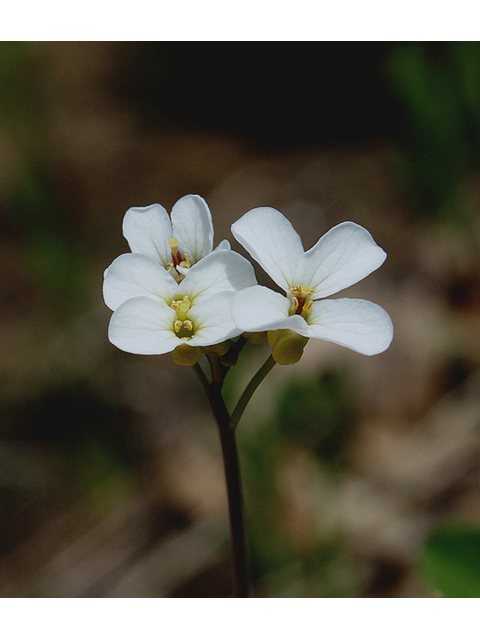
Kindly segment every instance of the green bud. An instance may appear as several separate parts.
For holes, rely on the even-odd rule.
[[[269,343],[272,347],[272,358],[279,364],[288,365],[297,363],[302,357],[304,348],[308,341],[308,339],[288,329],[268,331],[268,339]]]
[[[218,356],[222,356],[228,352],[232,341],[228,340],[221,343],[201,348],[204,353],[212,353]]]
[[[249,343],[255,344],[259,344],[265,340],[267,336],[267,332],[265,331],[261,331],[263,332],[245,332],[243,333],[243,337],[245,337]]]
[[[192,366],[198,362],[201,356],[201,351],[200,347],[192,347],[186,344],[183,344],[178,346],[173,350],[172,355],[174,362],[179,365],[186,366]]]

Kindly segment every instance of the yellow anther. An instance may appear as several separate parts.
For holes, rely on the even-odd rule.
[[[303,284],[305,285],[297,285],[291,288],[290,290],[293,294],[294,296],[304,298],[315,293],[315,290],[313,289],[308,285]]]
[[[292,306],[290,310],[290,315],[291,315],[295,314],[298,308],[299,304],[297,297],[293,297],[292,300]]]
[[[170,306],[177,312],[178,319],[183,321],[186,320],[186,315],[191,307],[191,303],[187,296],[183,297],[182,301],[177,300],[173,300]]]
[[[184,253],[183,258],[179,265],[180,266],[184,268],[189,268],[191,267],[191,263],[189,259],[188,254]]]
[[[194,323],[186,316],[191,307],[191,303],[188,296],[184,296],[182,300],[173,300],[170,306],[176,313],[176,318],[173,323],[173,327],[174,331],[177,335],[177,337],[183,340],[190,340],[194,332]]]
[[[302,311],[302,315],[308,315],[313,305],[313,301],[312,300],[308,300],[304,305]]]

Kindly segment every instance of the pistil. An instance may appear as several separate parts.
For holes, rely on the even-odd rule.
[[[171,237],[173,238],[169,239],[168,243],[171,249],[172,260],[173,262],[173,266],[178,266],[182,261],[182,256],[178,248],[179,244],[179,242],[177,238]]]
[[[184,275],[180,273],[176,270],[177,267],[186,268],[191,268],[191,263],[189,257],[187,253],[181,254],[179,248],[179,243],[178,239],[173,237],[168,241],[171,251],[172,261],[168,262],[167,269],[172,276],[179,282],[183,279]]]

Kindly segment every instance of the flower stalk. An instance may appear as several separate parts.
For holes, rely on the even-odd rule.
[[[200,365],[196,364],[192,368],[207,397],[218,428],[222,451],[223,462],[226,481],[231,539],[232,574],[233,597],[249,597],[249,583],[247,550],[243,508],[243,500],[239,459],[235,432],[230,427],[230,416],[221,393],[224,377],[224,373],[218,355],[208,354],[212,375],[212,380],[210,385]]]
[[[230,429],[234,432],[249,402],[255,391],[260,384],[276,363],[271,354],[269,357],[253,377],[245,389],[236,406],[231,416],[230,423]]]
[[[206,354],[210,365],[211,373],[210,384],[204,372],[199,363],[193,364],[192,369],[200,384],[208,400],[218,427],[222,451],[223,462],[226,481],[231,539],[233,597],[248,597],[250,589],[249,584],[247,550],[243,508],[243,500],[239,459],[235,430],[252,396],[260,384],[276,363],[271,355],[253,377],[245,389],[230,417],[222,395],[222,388],[224,379],[229,368],[223,365],[218,356],[211,352]],[[237,342],[238,352],[242,349],[247,340],[240,338]]]

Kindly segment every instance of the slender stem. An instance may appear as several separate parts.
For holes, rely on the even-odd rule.
[[[209,384],[204,372],[200,365],[197,363],[192,366],[192,369],[200,384],[204,393],[208,398],[209,392]]]
[[[235,430],[244,412],[244,411],[255,391],[266,376],[271,370],[275,364],[275,361],[271,355],[269,357],[253,377],[245,389],[236,406],[230,418],[230,430]]]
[[[249,597],[249,589],[248,566],[246,547],[246,540],[243,515],[243,503],[239,460],[235,434],[230,428],[230,418],[221,394],[219,386],[213,383],[209,399],[219,430],[227,488],[229,517],[231,537],[233,592],[234,597]]]
[[[233,364],[236,364],[239,355],[242,350],[247,343],[247,339],[242,335],[238,339],[234,345],[230,347],[228,354],[230,359]]]
[[[216,385],[221,389],[223,383],[224,375],[221,363],[218,357],[214,354],[208,354],[207,357],[209,361],[211,369],[212,377],[212,385]]]
[[[230,428],[230,417],[221,393],[224,375],[221,365],[217,356],[209,353],[208,357],[212,373],[212,381],[210,385],[203,371],[198,364],[192,367],[209,401],[219,431],[227,489],[229,518],[231,537],[232,575],[233,593],[234,597],[249,597],[249,584],[245,529],[243,515],[243,503],[240,472],[239,460],[235,434]]]
[[[213,381],[209,384],[204,372],[198,363],[192,366],[194,372],[201,385],[204,392],[208,399],[219,430],[227,489],[229,517],[231,536],[232,570],[233,593],[234,597],[249,597],[249,584],[245,529],[244,525],[242,492],[239,459],[235,433],[235,429],[248,403],[256,389],[276,363],[271,355],[254,376],[247,386],[237,404],[232,416],[230,416],[221,393],[224,378],[228,369],[222,366],[218,357],[212,353],[208,355]]]

